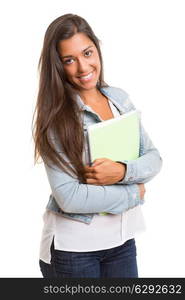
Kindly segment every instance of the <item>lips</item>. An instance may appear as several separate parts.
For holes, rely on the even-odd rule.
[[[93,75],[93,71],[91,72],[86,74],[82,76],[78,76],[78,77],[80,80],[81,81],[88,81],[92,79]]]

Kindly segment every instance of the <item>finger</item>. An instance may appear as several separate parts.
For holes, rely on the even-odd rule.
[[[86,165],[84,168],[86,168],[84,169],[88,171],[89,169],[90,171],[92,167]]]
[[[85,170],[85,175],[90,174],[94,174],[95,172],[95,171],[92,167],[92,169]]]
[[[94,168],[92,167],[85,167],[85,172],[93,172],[94,170]]]
[[[95,179],[92,173],[88,172],[90,173],[86,173],[85,176],[87,178]]]
[[[96,166],[103,163],[106,159],[104,158],[100,158],[95,160],[94,160],[92,164],[92,168],[94,166]]]
[[[89,178],[91,179],[86,179],[86,183],[88,184],[92,184],[99,185],[97,181],[95,179]]]

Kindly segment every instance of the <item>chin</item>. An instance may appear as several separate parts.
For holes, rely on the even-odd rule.
[[[90,83],[91,82],[82,85],[78,85],[78,88],[84,90],[90,90],[95,89],[97,85],[97,80],[96,82]]]

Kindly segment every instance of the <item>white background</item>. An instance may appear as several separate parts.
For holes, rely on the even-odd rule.
[[[163,159],[163,167],[161,171],[151,182],[146,184],[146,202],[143,209],[147,226],[146,232],[139,235],[137,239],[139,277],[185,277],[185,244],[184,240],[185,218],[184,166],[185,160],[184,134],[185,68],[185,0],[140,0],[90,1],[82,0],[54,1],[1,1],[0,14],[0,23],[1,107],[0,127],[1,131],[1,173],[0,242],[0,277],[42,277],[38,265],[39,248],[42,225],[42,216],[49,197],[50,191],[43,164],[34,165],[33,154],[33,143],[31,133],[31,124],[33,112],[35,106],[38,84],[38,74],[37,67],[45,32],[50,23],[56,18],[65,13],[75,13],[85,18],[89,23],[100,40],[104,60],[105,80],[110,85],[120,87],[129,93],[134,104],[142,113],[143,124],[155,145],[159,150]]]

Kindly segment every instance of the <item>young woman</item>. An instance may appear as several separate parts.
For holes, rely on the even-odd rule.
[[[145,229],[141,206],[144,201],[145,188],[144,184],[153,178],[161,170],[162,160],[158,151],[153,144],[140,122],[140,148],[139,159],[119,162],[100,157],[90,167],[87,145],[87,126],[113,118],[135,109],[127,93],[120,88],[112,87],[105,83],[103,75],[103,63],[98,39],[87,22],[82,17],[72,14],[66,14],[56,19],[51,23],[46,31],[41,56],[39,61],[40,71],[40,77],[38,97],[35,110],[36,116],[33,135],[35,143],[35,162],[39,157],[42,157],[50,186],[52,191],[43,217],[44,223],[42,234],[40,250],[40,268],[44,277],[138,277],[135,238],[136,234]],[[102,216],[101,212],[108,213]]]

